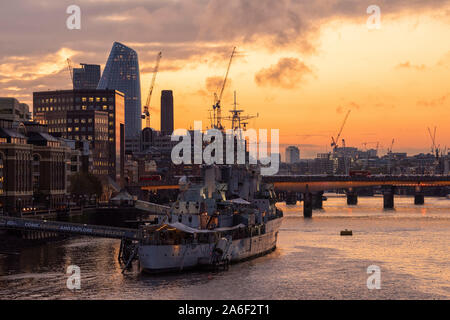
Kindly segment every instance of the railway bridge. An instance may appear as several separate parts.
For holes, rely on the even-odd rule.
[[[264,176],[263,181],[274,185],[276,191],[283,191],[299,193],[303,193],[304,209],[304,217],[311,217],[313,209],[322,209],[323,192],[328,190],[345,189],[347,196],[347,203],[350,205],[356,205],[358,201],[358,195],[354,189],[364,187],[382,187],[383,199],[383,205],[385,209],[394,209],[394,196],[396,188],[411,187],[415,190],[414,200],[415,204],[419,205],[424,204],[424,188],[431,187],[446,187],[450,186],[450,176],[446,175],[401,175],[349,176],[331,176],[322,175],[318,176],[304,175],[288,175],[286,176]]]
[[[314,209],[322,209],[323,193],[328,190],[333,190],[342,189],[346,190],[347,202],[350,205],[356,205],[358,201],[358,196],[355,188],[368,187],[382,187],[383,197],[383,205],[385,209],[394,209],[394,196],[396,188],[412,187],[415,189],[414,202],[418,205],[424,204],[424,188],[431,187],[450,187],[450,175],[382,175],[360,176],[336,175],[274,175],[262,177],[264,182],[273,184],[276,191],[281,192],[288,192],[294,194],[303,194],[302,199],[304,202],[304,217],[311,217]],[[144,190],[148,190],[153,191],[167,189],[178,189],[178,184],[159,181],[140,186]]]

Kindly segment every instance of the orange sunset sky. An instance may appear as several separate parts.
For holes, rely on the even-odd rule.
[[[152,101],[152,127],[159,129],[159,99],[161,90],[172,89],[174,94],[176,128],[190,128],[195,120],[203,120],[204,126],[209,125],[208,112],[213,102],[213,94],[224,75],[232,47],[237,46],[238,54],[231,67],[229,81],[222,103],[225,114],[232,108],[233,90],[237,91],[239,107],[260,117],[249,121],[250,128],[279,128],[281,148],[291,145],[299,146],[302,157],[313,157],[316,153],[330,150],[331,136],[336,134],[348,109],[352,110],[343,133],[347,145],[362,148],[363,142],[379,142],[382,155],[395,137],[394,151],[413,153],[429,152],[431,143],[427,128],[437,126],[437,142],[443,147],[450,145],[450,1],[386,0],[382,1],[330,0],[319,1],[267,0],[189,0],[121,1],[117,0],[75,1],[81,9],[81,30],[67,30],[66,25],[66,9],[73,1],[42,1],[21,0],[2,3],[0,13],[0,96],[12,96],[32,106],[32,91],[69,89],[71,85],[65,59],[69,58],[75,63],[95,63],[104,66],[113,42],[118,41],[135,49],[139,55],[141,74],[142,104],[145,101],[157,52],[161,50],[163,54]],[[366,8],[373,3],[381,8],[381,29],[368,30]]]

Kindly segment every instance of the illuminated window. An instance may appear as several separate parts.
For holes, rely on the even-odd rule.
[[[87,100],[87,98],[86,97],[82,97],[82,102],[86,102]]]

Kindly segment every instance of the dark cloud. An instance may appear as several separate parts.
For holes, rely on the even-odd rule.
[[[421,100],[417,102],[418,107],[419,106],[428,107],[448,107],[450,104],[450,93],[448,93],[434,99],[428,100]]]
[[[213,76],[205,79],[205,87],[195,93],[203,97],[208,101],[212,103],[214,100],[214,94],[219,94],[223,83],[223,76]],[[231,78],[228,78],[226,84],[222,98],[224,100],[230,101],[232,98],[232,90],[230,90],[233,82]]]
[[[287,48],[305,54],[315,52],[321,25],[333,19],[349,19],[364,22],[367,18],[366,9],[373,2],[368,0],[323,0],[319,1],[303,0],[157,0],[76,0],[76,4],[81,7],[81,30],[70,30],[66,29],[67,7],[74,4],[74,0],[18,0],[14,1],[3,1],[0,5],[0,70],[5,64],[9,67],[7,74],[0,72],[0,93],[13,86],[7,83],[14,77],[25,80],[17,87],[22,88],[34,79],[40,79],[40,85],[53,89],[54,80],[48,77],[51,73],[40,73],[36,66],[47,56],[56,54],[64,48],[71,50],[70,56],[75,63],[84,62],[104,65],[113,41],[119,41],[134,47],[139,55],[145,72],[151,72],[152,62],[157,51],[162,50],[164,55],[160,71],[173,71],[201,64],[222,68],[232,47],[250,44],[252,48],[258,48],[273,52]],[[399,14],[406,11],[421,14],[430,9],[440,9],[439,14],[448,16],[449,0],[378,0],[383,16]],[[57,73],[62,72],[64,57],[58,57],[59,70],[51,71]]]
[[[336,108],[336,112],[339,114],[341,114],[345,112],[348,112],[348,110],[358,110],[362,107],[359,104],[353,101],[351,101],[344,105],[340,105]]]
[[[296,58],[281,58],[278,63],[267,68],[262,69],[255,74],[255,81],[258,86],[265,86],[278,87],[282,88],[289,89],[297,88],[304,80],[304,76],[312,73],[311,69],[298,59]]]
[[[426,69],[426,66],[424,64],[418,65],[411,64],[409,61],[406,61],[406,62],[398,64],[396,67],[396,69],[413,69],[418,71],[422,71]]]

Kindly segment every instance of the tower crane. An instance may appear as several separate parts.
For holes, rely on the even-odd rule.
[[[215,102],[213,106],[215,122],[214,127],[217,129],[222,130],[223,128],[221,121],[222,120],[221,113],[221,101],[228,77],[229,72],[233,57],[234,57],[236,49],[236,47],[233,47],[226,73],[219,94],[215,94]]]
[[[388,160],[388,173],[391,174],[392,168],[392,154],[393,148],[395,141],[395,139],[392,139],[392,141],[390,147],[389,146],[387,150]]]
[[[157,73],[158,73],[160,61],[162,56],[162,52],[159,52],[157,55],[156,63],[153,71],[153,75],[146,102],[144,106],[144,111],[142,117],[142,119],[146,118],[146,127],[150,129],[150,112],[149,114],[150,104],[151,100]]]
[[[72,83],[73,85],[73,71],[72,60],[71,62],[70,58],[66,58],[68,59],[66,60],[68,68],[70,75]]]
[[[436,132],[437,128],[435,125],[433,134],[432,135],[431,130],[428,126],[428,131],[431,139],[432,141],[431,152],[433,155],[434,153],[437,159],[438,159],[440,155],[440,145],[436,145]]]
[[[352,110],[349,110],[346,115],[339,131],[335,139],[333,136],[332,139],[331,147],[333,147],[333,149],[335,152],[338,147],[338,142],[344,128],[346,122],[351,111]]]
[[[388,151],[388,154],[391,154],[393,150],[394,142],[395,144],[395,139],[394,140],[393,138],[390,146],[387,151]]]
[[[431,151],[433,153],[434,153],[435,145],[435,140],[436,130],[436,126],[434,129],[434,134],[431,133],[431,130],[428,126],[428,132],[430,136],[432,142]]]

